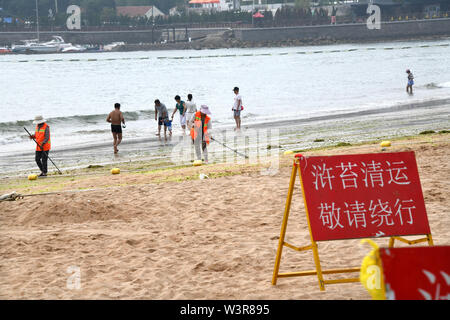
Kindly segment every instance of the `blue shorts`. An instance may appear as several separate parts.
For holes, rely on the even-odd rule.
[[[234,117],[240,117],[241,110],[233,110]]]
[[[408,80],[408,85],[412,85],[410,86],[414,85],[414,81],[412,80]]]

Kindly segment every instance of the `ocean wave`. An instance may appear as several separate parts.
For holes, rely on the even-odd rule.
[[[91,115],[77,115],[62,117],[47,118],[47,122],[51,125],[52,124],[58,124],[69,125],[80,124],[84,125],[89,124],[96,124],[105,122],[108,114],[93,114]],[[5,122],[0,122],[0,133],[16,132],[18,129],[22,130],[22,127],[34,127],[33,120],[17,120],[19,121]],[[126,121],[134,121],[146,119],[150,119],[154,117],[154,110],[138,110],[136,111],[127,111],[123,112],[124,117]]]
[[[245,113],[243,116],[244,119],[252,118],[256,118],[258,116],[257,114],[249,113]]]
[[[76,131],[72,134],[80,134],[84,135],[91,134],[98,134],[107,133],[111,131],[108,129],[94,129],[92,130],[82,130]]]
[[[435,89],[446,88],[450,88],[450,80],[449,82],[437,83],[432,82],[425,85],[425,88],[430,89]]]

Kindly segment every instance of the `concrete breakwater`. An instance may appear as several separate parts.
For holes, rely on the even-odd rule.
[[[433,19],[409,21],[387,22],[383,22],[380,29],[368,29],[366,23],[333,25],[292,27],[278,28],[258,28],[236,29],[234,31],[235,38],[240,41],[247,42],[279,41],[294,40],[300,40],[307,41],[319,39],[357,41],[409,39],[410,38],[432,36],[450,36],[450,19]]]
[[[124,41],[128,46],[122,47],[122,51],[141,50],[160,50],[246,47],[300,45],[311,44],[329,44],[337,42],[361,42],[398,40],[450,36],[450,18],[444,19],[434,19],[391,22],[383,22],[380,29],[368,29],[366,23],[330,25],[271,28],[245,28],[232,30],[227,28],[189,29],[158,28],[154,30],[106,31],[77,31],[41,32],[41,40],[45,41],[50,40],[52,35],[62,36],[66,41],[75,44],[107,44],[113,42]],[[10,45],[21,40],[36,38],[36,32],[0,32],[0,45]],[[192,42],[183,42],[190,38]]]

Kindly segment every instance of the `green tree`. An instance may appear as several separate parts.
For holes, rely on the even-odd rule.
[[[295,0],[295,7],[300,8],[310,8],[311,6],[310,0]]]
[[[113,8],[105,7],[107,8],[103,8],[100,15],[100,19],[102,23],[105,22],[111,22],[115,20],[116,16],[116,12],[114,8]]]

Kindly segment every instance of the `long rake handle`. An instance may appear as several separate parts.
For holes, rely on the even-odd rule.
[[[62,173],[50,157],[48,155],[48,158],[52,163],[58,171],[60,175],[61,173],[62,175]],[[34,138],[32,138],[35,143],[43,150],[43,146],[38,143]],[[30,137],[32,137],[31,133],[24,127],[24,130],[28,133]]]
[[[241,153],[236,150],[231,148],[223,143],[211,137],[211,141],[212,140],[216,142],[233,151],[237,154],[246,158],[247,160],[248,156],[246,155]]]

